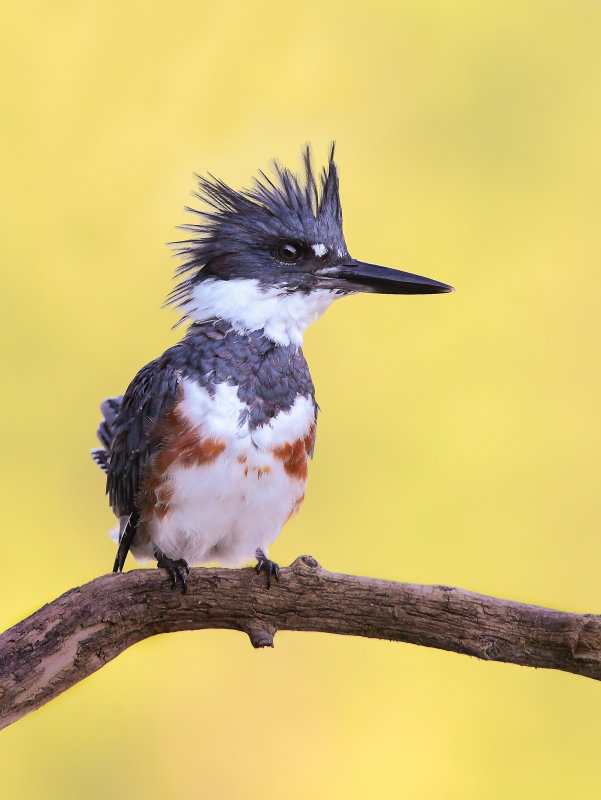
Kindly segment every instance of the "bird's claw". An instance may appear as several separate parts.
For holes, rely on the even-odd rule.
[[[279,581],[279,565],[275,562],[268,558],[262,550],[259,547],[256,551],[255,555],[257,559],[257,564],[255,568],[257,574],[261,574],[261,570],[265,572],[266,578],[267,588],[270,589],[272,576],[274,577],[276,581]]]
[[[171,580],[171,588],[174,589],[178,582],[181,582],[184,595],[187,591],[186,574],[189,574],[189,566],[185,559],[179,559],[175,560],[170,558],[161,552],[155,552],[157,560],[157,567],[166,570]]]

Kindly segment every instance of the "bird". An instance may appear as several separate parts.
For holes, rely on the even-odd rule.
[[[343,232],[338,170],[333,142],[325,166],[316,173],[310,145],[303,147],[300,175],[274,161],[270,173],[261,169],[250,188],[237,190],[211,174],[200,176],[194,197],[204,203],[200,209],[186,208],[196,217],[183,228],[189,238],[173,244],[183,261],[176,270],[176,284],[165,303],[181,310],[181,322],[188,325],[183,339],[138,371],[123,395],[105,399],[101,405],[103,417],[97,433],[101,446],[91,452],[94,460],[106,473],[106,492],[118,521],[118,548],[112,571],[121,573],[129,550],[138,561],[153,561],[167,572],[172,588],[179,584],[186,593],[189,564],[237,566],[256,560],[255,571],[263,572],[267,589],[279,578],[279,566],[266,554],[287,521],[299,511],[305,496],[309,460],[314,456],[318,409],[313,382],[302,349],[303,333],[335,300],[362,292],[389,294],[434,294],[454,291],[450,285],[418,275],[357,260],[349,255]]]

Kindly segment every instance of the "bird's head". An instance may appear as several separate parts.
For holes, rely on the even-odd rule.
[[[199,322],[214,319],[227,319],[237,331],[264,330],[266,335],[279,344],[300,344],[305,328],[322,314],[335,298],[359,292],[398,294],[419,294],[449,292],[453,287],[424,277],[355,260],[349,256],[343,233],[338,174],[332,145],[329,161],[318,181],[313,170],[309,145],[304,152],[304,178],[275,163],[273,180],[262,172],[252,189],[237,191],[212,176],[199,178],[199,191],[194,195],[208,204],[208,210],[187,209],[201,217],[200,223],[183,226],[193,237],[177,244],[178,253],[186,259],[175,274],[181,279],[167,301],[181,307],[186,317]]]

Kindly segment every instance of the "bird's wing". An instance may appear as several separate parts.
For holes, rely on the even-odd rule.
[[[118,518],[136,512],[136,499],[139,492],[145,466],[159,444],[152,434],[155,427],[173,406],[177,399],[178,386],[181,380],[181,373],[169,364],[158,358],[141,369],[129,386],[123,398],[118,415],[114,422],[114,434],[111,445],[107,474],[107,491],[112,506]]]

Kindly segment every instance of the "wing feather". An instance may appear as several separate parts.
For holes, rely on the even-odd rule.
[[[140,490],[145,466],[159,445],[152,435],[154,427],[170,411],[177,399],[181,373],[163,359],[156,359],[141,369],[130,384],[123,398],[119,413],[114,423],[114,437],[111,444],[110,457],[107,474],[107,490],[111,504],[117,516],[123,516],[136,510],[136,500]]]

